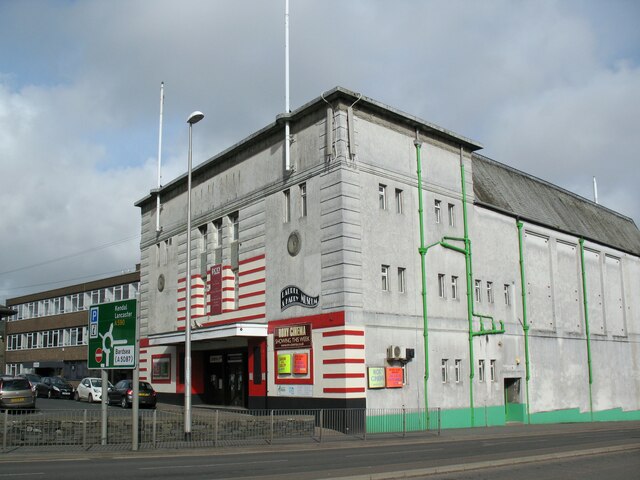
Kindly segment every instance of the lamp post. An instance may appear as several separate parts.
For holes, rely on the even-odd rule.
[[[204,118],[204,114],[199,111],[194,111],[188,118],[187,122],[189,126],[188,151],[188,174],[187,197],[187,233],[186,248],[187,252],[186,257],[186,314],[185,337],[185,352],[184,371],[185,375],[184,418],[184,425],[185,441],[191,441],[191,387],[192,381],[191,358],[191,250],[191,194],[192,172],[192,126]]]

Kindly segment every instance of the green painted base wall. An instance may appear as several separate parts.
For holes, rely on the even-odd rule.
[[[619,408],[601,411],[597,411],[593,413],[593,419],[590,412],[582,412],[578,409],[569,409],[535,413],[531,413],[531,424],[537,424],[564,423],[572,423],[598,421],[621,421],[640,420],[640,410],[632,411],[624,411]]]
[[[509,422],[527,423],[527,413],[526,404],[510,404],[508,418],[504,406],[479,407],[474,409],[473,425],[470,408],[440,410],[440,428],[445,429],[496,426],[502,426]],[[619,408],[602,411],[594,412],[592,417],[591,412],[582,412],[576,408],[544,412],[530,413],[530,424],[543,424],[618,421],[640,421],[640,410],[632,411],[624,411]],[[438,430],[438,420],[436,412],[431,413],[427,419],[424,412],[407,412],[394,414],[370,416],[367,417],[367,433],[424,431],[428,423],[428,430]]]

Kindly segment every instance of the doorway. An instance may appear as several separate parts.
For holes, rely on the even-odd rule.
[[[207,352],[205,357],[207,360],[205,390],[205,401],[210,404],[229,406],[246,407],[248,390],[247,381],[247,354],[246,350],[227,352],[215,351]]]
[[[521,378],[504,378],[505,417],[505,422],[517,422],[522,423],[524,420],[524,406],[521,401]]]

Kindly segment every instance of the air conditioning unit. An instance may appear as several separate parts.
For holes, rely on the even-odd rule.
[[[407,348],[396,345],[392,345],[387,348],[387,359],[401,360],[405,360],[406,358],[406,349]]]

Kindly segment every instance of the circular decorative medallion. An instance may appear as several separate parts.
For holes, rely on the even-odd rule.
[[[162,292],[164,290],[165,284],[165,278],[163,274],[160,274],[157,281],[157,285],[158,291]]]
[[[299,234],[296,230],[289,235],[287,243],[287,247],[288,253],[292,256],[296,256],[299,252],[301,248],[301,239]]]

